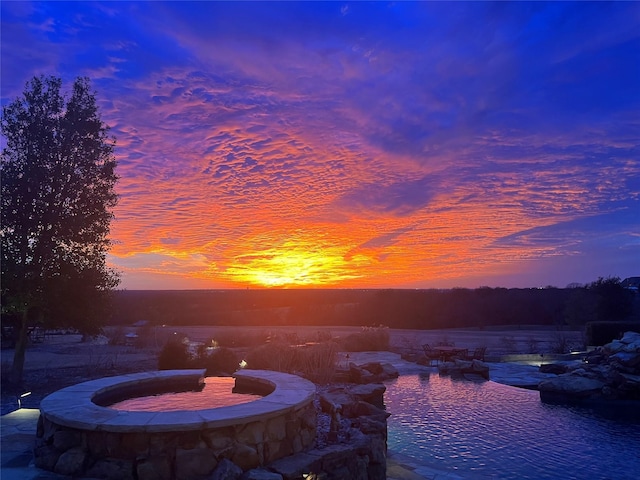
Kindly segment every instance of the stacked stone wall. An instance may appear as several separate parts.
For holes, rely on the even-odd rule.
[[[34,451],[35,463],[37,467],[73,477],[115,479],[195,479],[209,477],[222,465],[225,469],[231,465],[241,472],[261,467],[278,459],[313,448],[316,440],[317,412],[314,406],[315,385],[299,377],[277,372],[245,370],[234,375],[246,385],[253,381],[261,388],[269,387],[270,394],[261,399],[244,404],[196,411],[162,412],[123,412],[95,404],[93,399],[116,394],[122,385],[129,389],[137,383],[145,388],[156,383],[172,383],[190,380],[197,385],[205,371],[176,371],[152,372],[100,379],[69,387],[54,393],[42,401]]]
[[[279,480],[381,480],[386,478],[387,413],[383,408],[384,384],[338,385],[325,387],[318,392],[313,384],[298,377],[277,372],[247,371],[236,374],[236,382],[248,387],[253,380],[260,386],[275,387],[270,395],[260,400],[237,406],[190,412],[120,412],[96,405],[87,400],[117,387],[119,383],[148,382],[150,377],[190,376],[197,381],[201,371],[172,371],[98,380],[68,388],[42,402],[36,437],[35,462],[37,467],[74,477],[87,478],[145,480],[149,479],[238,480],[268,479]],[[319,417],[323,418],[327,429],[319,427]],[[79,404],[74,407],[67,405],[73,398]]]
[[[84,475],[92,478],[137,479],[190,479],[210,475],[223,459],[228,459],[243,471],[266,465],[280,458],[296,454],[312,447],[315,443],[317,416],[315,408],[312,403],[301,408],[273,418],[220,428],[215,428],[178,432],[125,432],[87,431],[59,425],[41,416],[38,423],[35,450],[35,463],[37,467],[65,475]]]

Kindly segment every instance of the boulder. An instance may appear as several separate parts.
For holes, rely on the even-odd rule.
[[[176,449],[176,455],[175,466],[177,479],[183,479],[187,480],[196,477],[210,474],[217,467],[217,461],[213,453],[210,449],[201,447],[192,449]]]
[[[626,332],[620,340],[615,340],[587,354],[582,365],[578,367],[570,367],[567,373],[540,382],[538,388],[542,401],[561,402],[599,402],[626,401],[637,402],[640,409],[640,335],[636,332]]]
[[[375,376],[369,371],[365,369],[360,367],[354,363],[349,363],[349,378],[350,382],[355,383],[370,383],[374,382]]]
[[[360,385],[356,385],[350,388],[349,393],[355,398],[370,403],[382,409],[384,405],[384,393],[387,387],[383,384],[362,384]]]
[[[562,364],[558,363],[552,363],[550,364],[544,364],[540,365],[539,370],[542,373],[547,373],[559,375],[562,374],[567,373],[568,369],[567,365]]]
[[[359,384],[376,383],[399,377],[399,372],[392,364],[386,363],[371,362],[366,364],[359,366],[354,363],[349,363],[349,378],[350,382]]]
[[[238,444],[240,445],[235,446],[231,459],[232,462],[240,467],[244,471],[254,467],[260,464],[260,457],[257,451],[253,448],[247,445]]]
[[[361,365],[360,368],[361,368],[368,371],[369,372],[373,375],[379,375],[383,372],[383,368],[381,363],[375,362],[371,362]]]
[[[242,475],[242,469],[226,458],[222,458],[218,465],[213,472],[208,478],[208,480],[238,480]]]
[[[604,351],[602,347],[598,347],[590,352],[587,352],[583,360],[586,364],[593,364],[597,365],[606,361],[607,355]]]
[[[138,480],[170,480],[172,477],[172,469],[169,460],[164,456],[160,456],[156,457],[142,458],[137,461],[136,470]]]
[[[441,375],[450,375],[463,378],[465,375],[470,374],[481,377],[487,380],[490,378],[489,372],[490,370],[488,365],[480,360],[474,359],[473,361],[469,361],[456,359],[454,362],[445,362],[438,365],[438,370]]]
[[[362,401],[357,401],[348,404],[343,407],[343,413],[346,418],[357,418],[365,416],[382,417],[387,418],[391,415],[384,410],[370,403]]]
[[[640,398],[640,375],[634,375],[623,373],[619,373],[623,380],[619,384],[619,388],[624,391],[632,393],[634,397]]]
[[[55,448],[51,445],[45,445],[36,446],[34,453],[34,462],[36,467],[47,470],[53,470],[60,456],[60,451]]]
[[[605,383],[601,381],[575,375],[562,375],[543,380],[539,383],[538,388],[540,392],[555,392],[582,398],[592,396],[601,393]]]
[[[471,372],[465,372],[467,373],[471,373],[479,375],[488,380],[489,380],[489,372],[490,370],[487,364],[480,360],[474,359],[472,362]]]
[[[630,331],[626,332],[620,340],[615,340],[604,346],[605,350],[611,353],[625,352],[626,353],[640,353],[640,333]]]
[[[609,364],[614,362],[625,369],[637,370],[640,365],[640,353],[634,352],[619,351],[609,356]]]
[[[361,417],[356,419],[354,423],[357,427],[362,433],[367,435],[372,434],[377,434],[382,436],[386,435],[387,427],[386,422],[386,418],[391,414],[385,414],[380,421],[373,417],[367,416]]]
[[[316,472],[320,470],[321,455],[314,455],[313,451],[310,453],[300,453],[277,460],[269,465],[269,468],[275,472],[281,474],[284,479],[294,479],[305,478],[305,474],[312,472]]]
[[[322,410],[330,414],[330,434],[333,433],[333,442],[286,459],[278,460],[267,467],[281,473],[286,480],[300,479],[299,473],[314,472],[318,478],[381,480],[385,479],[386,463],[387,419],[390,415],[384,408],[383,397],[386,387],[382,384],[358,384],[338,386],[321,387],[318,396]],[[384,372],[384,368],[374,367],[373,370]],[[294,457],[296,462],[289,462]]]
[[[68,450],[72,448],[81,446],[82,442],[82,436],[80,432],[71,430],[58,430],[53,435],[53,446],[60,451],[64,451]]]
[[[283,480],[283,476],[277,473],[272,472],[264,469],[254,469],[246,472],[242,475],[241,480]]]
[[[319,398],[320,407],[322,411],[331,414],[342,411],[342,406],[353,401],[353,399],[345,387],[331,387],[320,393]]]
[[[87,453],[82,447],[74,447],[61,454],[56,463],[54,469],[55,472],[59,474],[72,476],[81,472],[87,459]]]
[[[397,368],[391,364],[389,363],[383,363],[382,366],[382,370],[383,368],[382,374],[385,380],[397,378],[399,377],[399,372]]]
[[[95,478],[111,480],[132,480],[134,479],[132,462],[121,459],[113,459],[108,458],[98,460],[85,474],[87,478]],[[158,476],[157,476],[154,478],[163,478]]]

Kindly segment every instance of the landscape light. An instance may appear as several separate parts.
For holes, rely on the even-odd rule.
[[[22,408],[21,404],[22,398],[24,398],[30,395],[33,392],[29,391],[18,396],[17,401],[18,405],[18,409]]]

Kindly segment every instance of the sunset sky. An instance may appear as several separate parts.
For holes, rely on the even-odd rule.
[[[485,2],[281,2],[1,2],[1,99],[3,106],[21,94],[28,79],[41,73],[61,76],[67,89],[77,76],[90,76],[105,121],[116,138],[120,200],[112,227],[111,265],[121,271],[123,289],[287,287],[383,288],[530,287],[592,282],[599,277],[640,276],[640,2],[569,2],[565,3]]]

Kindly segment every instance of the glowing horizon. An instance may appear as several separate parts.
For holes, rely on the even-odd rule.
[[[627,277],[640,275],[640,147],[638,142],[640,17],[636,3],[415,2],[383,3],[287,2],[2,2],[2,105],[19,95],[28,79],[37,74],[61,75],[66,86],[79,74],[91,77],[104,119],[116,137],[120,200],[112,227],[111,265],[122,272],[122,288],[433,288],[493,286],[564,286],[610,276]]]

